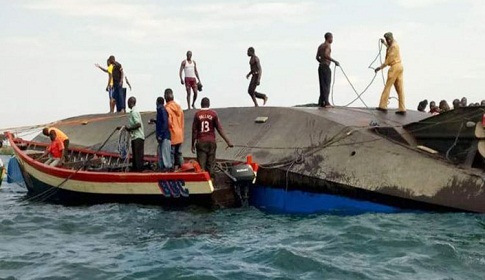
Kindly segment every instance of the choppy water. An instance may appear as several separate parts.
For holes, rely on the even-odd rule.
[[[305,216],[292,216],[267,214],[253,208],[212,211],[193,207],[184,211],[172,211],[152,206],[110,204],[80,207],[68,207],[39,203],[24,203],[20,201],[26,193],[20,186],[4,183],[0,190],[0,279],[485,279],[485,216],[470,214],[405,213],[401,214],[366,214],[354,216],[321,215]]]

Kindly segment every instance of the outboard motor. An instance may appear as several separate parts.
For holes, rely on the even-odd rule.
[[[229,173],[235,189],[235,191],[240,200],[242,206],[244,207],[248,206],[249,192],[249,186],[255,182],[256,174],[251,164],[246,163],[244,164],[235,165],[230,168]]]

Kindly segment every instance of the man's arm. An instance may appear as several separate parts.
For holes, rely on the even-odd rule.
[[[251,57],[250,60],[250,71],[249,72],[246,76],[247,79],[249,79],[249,77],[253,74],[251,69],[253,68],[251,66],[253,62],[253,57]]]
[[[94,65],[101,70],[107,73],[108,73],[108,70],[102,67],[97,63]]]
[[[128,79],[126,75],[125,77],[125,80],[126,82],[129,87],[130,91],[132,90],[131,84],[130,84]]]
[[[386,56],[386,58],[383,64],[375,69],[375,72],[377,72],[380,70],[381,70],[390,65],[390,64],[395,58],[396,54],[396,50],[394,46],[395,45],[391,45],[388,50],[388,52]]]
[[[132,115],[130,115],[130,118],[133,118],[134,123],[135,122],[133,126],[126,125],[125,128],[126,130],[130,132],[141,127],[141,120],[142,122],[141,114],[138,112],[137,112]]]
[[[193,61],[194,65],[195,74],[199,83],[201,83],[198,72],[196,63],[197,62]]]
[[[125,129],[130,132],[141,127],[141,124],[139,123],[138,123],[134,124],[134,125],[130,127],[131,126],[125,126]]]
[[[322,58],[320,54],[322,45],[320,45],[317,50],[316,56],[316,60],[320,63],[321,63],[321,58]]]
[[[196,115],[194,117],[192,128],[192,135],[191,150],[194,154],[196,150],[195,144],[196,146],[196,141],[198,133],[198,126],[199,128],[198,119]]]
[[[121,77],[119,84],[121,86],[122,86],[124,78],[124,71],[122,67],[120,67]]]
[[[386,40],[381,38],[380,41],[387,49],[388,45],[386,41]]]
[[[108,80],[106,89],[109,90],[111,86],[110,87],[110,83],[112,79],[112,74],[108,72]]]
[[[186,60],[182,61],[179,71],[179,75],[182,86],[184,84],[184,80],[182,78],[182,72],[185,66],[185,61]]]
[[[215,121],[215,127],[218,132],[224,140],[228,146],[229,147],[235,147],[226,135],[218,118],[218,116]]]
[[[258,73],[258,78],[257,85],[261,84],[260,83],[260,82],[262,75],[262,67],[261,67],[259,58],[256,58],[256,64],[258,71],[257,69]]]

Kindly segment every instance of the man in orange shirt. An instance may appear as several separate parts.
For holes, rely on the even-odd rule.
[[[67,154],[69,146],[69,139],[67,135],[59,129],[52,127],[45,127],[43,130],[43,134],[48,137],[50,137],[50,132],[53,131],[56,133],[57,139],[58,137],[63,144],[64,150],[63,156],[65,160],[66,158],[67,160]]]
[[[180,167],[184,161],[182,154],[182,146],[184,135],[184,113],[182,109],[179,104],[174,101],[173,92],[170,88],[167,88],[164,93],[164,96],[167,103],[166,103],[165,107],[168,113],[169,122],[169,128],[171,136],[171,155],[172,165],[175,169],[176,166]]]
[[[388,77],[383,91],[381,97],[379,107],[377,107],[377,110],[387,112],[387,105],[391,89],[394,84],[398,97],[399,104],[399,108],[396,114],[400,114],[402,115],[406,113],[405,102],[404,98],[403,85],[403,67],[401,63],[400,50],[398,45],[396,41],[395,41],[391,32],[384,33],[385,40],[381,38],[381,43],[387,47],[386,56],[385,62],[381,66],[376,68],[375,71],[376,73],[387,66],[391,66],[388,72]]]
[[[52,130],[51,130],[49,134],[50,140],[51,138],[51,143],[47,149],[46,150],[43,156],[49,155],[49,159],[44,163],[47,165],[55,167],[61,163],[65,148],[63,142],[59,136],[57,136],[56,131]]]

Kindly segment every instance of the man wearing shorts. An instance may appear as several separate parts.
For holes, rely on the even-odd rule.
[[[259,58],[255,55],[255,51],[253,47],[247,49],[247,54],[250,58],[250,72],[246,76],[247,80],[251,75],[251,80],[248,88],[248,92],[252,99],[254,103],[255,107],[258,107],[258,102],[257,104],[256,98],[263,99],[263,104],[264,106],[269,98],[264,94],[256,91],[256,87],[260,85],[260,82],[262,74],[262,70]]]
[[[179,73],[180,80],[182,85],[185,85],[186,90],[187,94],[187,101],[188,109],[195,108],[195,102],[197,98],[198,89],[197,84],[201,84],[196,64],[196,62],[192,60],[192,53],[189,49],[186,54],[187,59],[182,61],[180,68]],[[195,95],[193,99],[192,104],[190,103],[191,95],[191,89]],[[182,80],[182,71],[184,71],[185,78]]]
[[[113,66],[112,73],[111,75],[113,80],[113,98],[115,99],[116,103],[116,111],[119,112],[123,112],[124,114],[126,107],[126,101],[125,97],[123,93],[123,86],[124,74],[122,65],[118,62],[116,61],[114,56],[110,56],[109,59],[108,59]]]
[[[108,92],[109,98],[109,103],[110,111],[108,112],[112,113],[115,111],[114,110],[116,102],[114,98],[113,97],[113,77],[112,79],[113,64],[110,64],[110,60],[108,58],[107,63],[107,68],[104,68],[100,66],[100,65],[96,63],[95,66],[104,72],[108,74],[108,83],[106,87],[106,91]]]

